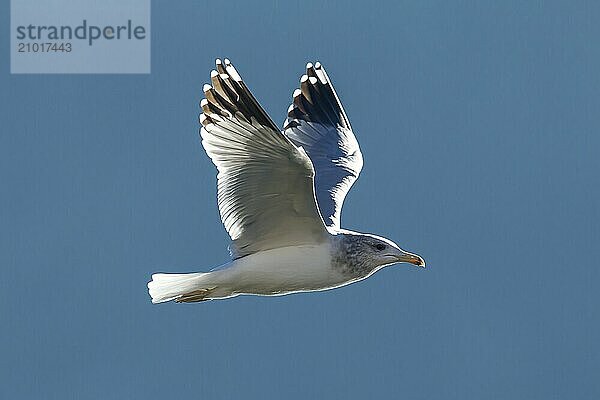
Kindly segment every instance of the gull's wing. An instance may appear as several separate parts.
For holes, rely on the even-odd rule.
[[[329,78],[322,65],[318,61],[313,67],[312,63],[307,64],[307,72],[300,79],[300,89],[296,89],[293,95],[293,102],[289,108],[288,115],[284,125],[284,133],[295,145],[304,149],[312,161],[316,173],[315,180],[315,188],[318,206],[326,225],[335,229],[340,229],[340,217],[343,201],[352,185],[358,177],[363,165],[363,158],[357,141],[352,131],[351,126]]]
[[[259,251],[292,245],[316,243],[324,240],[326,230],[316,204],[313,186],[314,169],[306,153],[288,140],[278,129],[250,92],[231,63],[226,58],[223,63],[217,59],[217,70],[211,72],[211,85],[204,85],[205,98],[201,102],[202,114],[200,115],[202,144],[218,170],[218,205],[222,221],[233,242],[230,248],[235,258]]]

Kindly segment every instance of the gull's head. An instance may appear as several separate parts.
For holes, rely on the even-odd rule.
[[[363,260],[368,260],[370,264],[376,267],[382,267],[388,265],[399,263],[409,263],[419,267],[425,268],[425,261],[418,255],[406,251],[402,249],[394,242],[386,238],[370,234],[359,234],[357,235],[352,235],[348,238],[351,243],[352,250],[356,255]]]

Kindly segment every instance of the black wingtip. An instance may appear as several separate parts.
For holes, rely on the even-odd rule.
[[[217,58],[215,61],[215,69],[210,72],[210,84],[204,85],[203,90],[205,98],[201,104],[202,109],[207,118],[203,119],[203,127],[212,122],[219,116],[228,118],[239,113],[240,118],[247,122],[251,122],[253,118],[260,124],[279,130],[259,104],[243,81],[241,76],[228,58]]]
[[[321,63],[317,61],[316,63],[308,62],[306,65],[306,73],[300,77],[300,89],[295,90],[293,96],[293,108],[288,109],[288,119],[285,125],[288,126],[291,119],[295,119],[332,125],[333,126],[340,126],[350,129],[350,124],[331,82],[324,69]]]

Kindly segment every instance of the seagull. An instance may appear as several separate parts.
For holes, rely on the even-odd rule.
[[[147,285],[153,303],[173,301],[183,303],[230,298],[240,295],[275,296],[301,292],[321,291],[340,287],[365,279],[386,266],[403,262],[425,268],[425,262],[420,256],[403,250],[391,240],[372,234],[357,233],[340,227],[342,204],[349,190],[358,177],[363,165],[363,157],[349,121],[325,69],[319,62],[307,64],[298,89],[293,92],[293,99],[282,131],[277,127],[252,94],[230,61],[216,59],[216,69],[210,73],[211,85],[204,84],[200,118],[202,145],[217,168],[217,194],[220,217],[232,241],[229,247],[232,260],[207,272],[175,274],[158,272]]]

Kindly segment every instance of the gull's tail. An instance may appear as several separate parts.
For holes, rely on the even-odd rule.
[[[215,286],[210,284],[210,277],[212,273],[206,273],[167,274],[165,273],[152,274],[152,280],[148,284],[149,293],[154,304],[174,300],[178,302],[195,302],[205,300],[211,291],[215,289]]]

